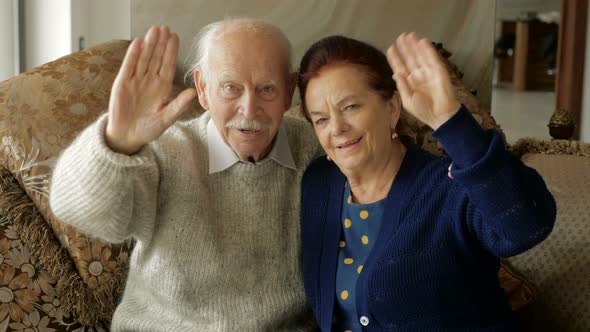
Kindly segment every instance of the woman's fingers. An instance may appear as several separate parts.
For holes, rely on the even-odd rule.
[[[141,53],[136,69],[135,77],[142,78],[145,74],[147,70],[160,34],[160,28],[152,26],[148,31],[141,49]]]
[[[141,49],[142,40],[136,37],[131,43],[126,52],[121,68],[119,72],[119,76],[123,79],[130,79],[134,75],[137,63],[140,55]]]
[[[413,32],[409,33],[402,33],[397,39],[395,44],[397,48],[398,52],[401,56],[408,70],[411,71],[419,67],[417,60],[418,58],[416,52],[416,46],[418,39],[417,35]]]
[[[169,38],[169,30],[167,26],[163,26],[160,30],[160,34],[156,45],[151,59],[149,63],[148,73],[152,75],[157,75],[159,72],[162,64],[162,60]]]
[[[397,88],[400,94],[400,98],[402,99],[402,104],[406,105],[411,97],[412,92],[408,84],[407,77],[405,74],[401,73],[395,73],[393,77],[396,83]]]
[[[161,78],[167,81],[173,81],[176,69],[176,63],[178,51],[179,43],[178,36],[174,33],[172,33],[166,44],[165,53],[164,51],[162,63],[159,72]]]
[[[420,66],[434,66],[439,65],[440,61],[439,62],[439,57],[437,52],[434,48],[431,41],[426,38],[422,38],[417,41],[415,45],[417,61],[420,63]]]
[[[402,74],[406,75],[408,74],[408,70],[404,62],[404,60],[401,56],[395,44],[395,43],[391,45],[387,51],[387,59],[392,70],[395,74]]]

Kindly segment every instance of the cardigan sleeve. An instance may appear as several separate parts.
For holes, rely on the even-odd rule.
[[[488,251],[499,257],[508,257],[524,252],[542,241],[550,234],[556,219],[556,205],[541,176],[534,170],[508,152],[499,133],[494,130],[484,131],[463,105],[455,115],[432,134],[446,149],[453,164],[451,172],[454,180],[467,192],[468,200],[465,216],[470,231]]]
[[[55,216],[86,234],[113,243],[121,242],[132,236],[148,236],[155,221],[159,172],[155,157],[148,144],[136,154],[129,156],[114,152],[105,143],[104,135],[107,119],[105,114],[81,133],[59,158],[53,173],[50,189],[50,207]]]

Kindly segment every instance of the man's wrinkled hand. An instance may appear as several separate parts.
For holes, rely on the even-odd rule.
[[[134,39],[128,49],[118,74],[113,84],[109,102],[108,119],[105,135],[106,143],[113,151],[129,155],[133,154],[140,150],[143,146],[156,139],[168,128],[173,125],[182,113],[186,110],[189,103],[196,95],[195,89],[186,89],[175,98],[170,101],[175,73],[179,43],[177,34],[169,32],[168,26],[161,27],[151,27],[143,40],[139,38]]]

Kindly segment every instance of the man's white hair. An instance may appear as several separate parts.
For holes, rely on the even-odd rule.
[[[284,33],[277,27],[269,23],[262,20],[250,18],[227,18],[220,21],[211,23],[204,27],[194,39],[186,62],[189,66],[184,78],[187,84],[195,86],[194,77],[194,72],[198,69],[204,79],[208,81],[210,77],[209,66],[209,54],[214,42],[215,42],[222,36],[227,33],[239,31],[266,31],[275,35],[281,44],[280,46],[284,49],[284,62],[286,63],[285,74],[288,75],[292,72],[292,61],[291,57],[292,49],[290,42]]]

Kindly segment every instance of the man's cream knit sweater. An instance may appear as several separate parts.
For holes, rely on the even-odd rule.
[[[285,167],[270,158],[255,164],[239,162],[222,172],[208,175],[207,125],[210,115],[206,113],[197,119],[178,123],[132,157],[115,153],[104,144],[105,115],[86,129],[62,155],[54,171],[50,198],[51,208],[56,216],[87,234],[111,242],[120,242],[132,237],[137,241],[130,260],[129,276],[123,298],[114,315],[111,330],[119,331],[310,331],[315,324],[306,304],[302,280],[300,248],[300,184],[303,172],[312,159],[318,155],[319,146],[310,126],[302,120],[285,117],[283,121],[297,170]]]

